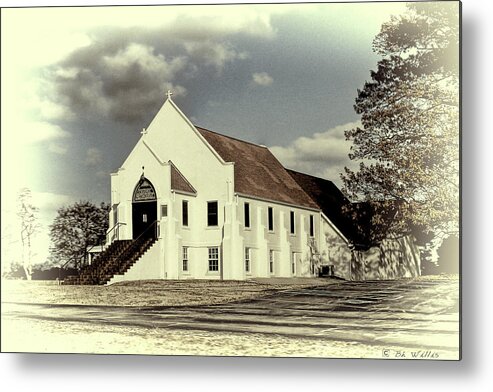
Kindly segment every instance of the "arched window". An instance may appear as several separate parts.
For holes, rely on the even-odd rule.
[[[141,202],[156,201],[156,193],[154,188],[150,181],[146,177],[142,176],[134,190],[133,197],[133,202]]]

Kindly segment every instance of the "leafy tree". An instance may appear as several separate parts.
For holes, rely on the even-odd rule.
[[[377,70],[371,72],[371,81],[366,82],[356,98],[355,111],[361,115],[362,126],[345,132],[346,139],[353,142],[350,158],[360,162],[359,169],[355,171],[345,168],[345,173],[342,177],[345,191],[355,200],[378,200],[381,205],[398,206],[398,219],[394,219],[392,229],[395,233],[403,233],[414,227],[436,235],[446,235],[458,232],[459,194],[459,4],[446,2],[424,3],[408,3],[406,13],[383,24],[381,31],[374,39],[373,50],[383,58],[378,62]],[[376,214],[376,223],[383,217]]]
[[[36,234],[39,232],[40,226],[38,222],[38,217],[39,209],[32,204],[32,195],[30,189],[24,187],[19,193],[17,214],[20,219],[21,229],[20,233],[22,245],[22,263],[27,280],[31,280],[32,272],[32,241]]]
[[[108,217],[110,206],[102,202],[99,207],[87,201],[81,201],[67,207],[63,207],[58,210],[58,214],[50,228],[50,234],[52,245],[50,258],[57,264],[71,264],[77,269],[87,264],[87,253],[88,247],[99,244],[103,240],[109,224]]]

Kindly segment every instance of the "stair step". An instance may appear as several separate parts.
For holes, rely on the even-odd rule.
[[[94,260],[92,264],[83,268],[78,276],[70,276],[63,280],[61,284],[68,285],[86,285],[105,284],[109,281],[116,275],[122,275],[126,273],[157,240],[155,239],[142,239],[138,240],[122,240],[113,242],[105,251]]]

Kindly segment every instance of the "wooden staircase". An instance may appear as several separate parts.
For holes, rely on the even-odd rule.
[[[122,275],[157,241],[156,238],[141,237],[135,240],[119,240],[115,241],[99,256],[95,259],[91,265],[82,268],[78,276],[68,276],[62,283],[64,285],[103,285],[110,281],[116,275]]]

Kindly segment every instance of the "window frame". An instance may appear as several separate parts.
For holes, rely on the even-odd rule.
[[[312,239],[315,235],[315,228],[314,215],[311,214],[309,217],[309,234]]]
[[[166,204],[161,204],[160,207],[161,218],[167,218],[168,216],[168,205]],[[165,213],[162,212],[164,211]]]
[[[112,208],[113,212],[113,226],[115,226],[118,222],[118,204],[113,204]]]
[[[251,228],[251,222],[250,207],[250,203],[248,202],[244,202],[244,227],[248,229]]]
[[[183,199],[182,202],[182,226],[185,227],[189,227],[189,204],[188,200]]]
[[[219,223],[219,204],[217,200],[212,200],[214,201],[207,201],[207,227],[217,227]],[[210,221],[211,217],[214,217],[214,213],[211,213],[209,209],[210,206],[214,205],[214,203],[216,207],[215,216],[215,224],[211,224]]]
[[[189,272],[189,247],[187,246],[183,246],[182,249],[182,272]]]
[[[290,210],[290,234],[292,235],[296,235],[296,229],[295,212],[294,210]]]
[[[270,249],[269,252],[269,273],[272,275],[274,275],[274,250]]]
[[[275,229],[274,222],[274,212],[273,207],[270,207],[269,205],[267,215],[268,231],[270,232],[274,232],[274,227]]]
[[[219,248],[217,247],[209,247],[208,250],[208,272],[210,273],[214,273],[219,272]],[[217,257],[212,257],[215,256]]]
[[[244,258],[245,273],[250,274],[251,272],[251,248],[249,247],[245,247]]]

